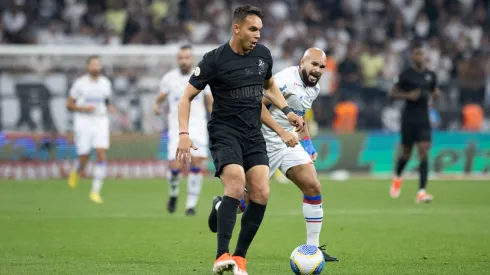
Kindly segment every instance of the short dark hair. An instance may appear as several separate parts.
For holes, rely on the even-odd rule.
[[[424,46],[422,41],[417,39],[411,42],[410,47],[411,51],[413,51],[419,49],[424,47],[422,46]]]
[[[181,50],[192,50],[192,45],[190,44],[185,44],[181,46],[180,49]]]
[[[96,55],[91,55],[87,58],[86,62],[87,66],[92,60],[96,59],[100,59],[100,56]]]
[[[246,4],[248,5],[243,5],[238,7],[234,10],[233,17],[233,22],[243,22],[247,16],[252,15],[254,15],[262,19],[264,18],[264,15],[261,9],[257,7],[250,5]]]

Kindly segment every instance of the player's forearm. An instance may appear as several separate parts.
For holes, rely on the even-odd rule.
[[[155,101],[155,104],[158,106],[160,106],[165,100],[167,96],[167,94],[160,93],[157,97]]]
[[[395,99],[407,99],[408,97],[408,93],[403,92],[396,88],[393,88],[390,92],[390,97],[394,98]]]
[[[284,129],[271,117],[270,112],[269,112],[264,104],[262,104],[261,118],[261,122],[265,125],[271,129],[279,135],[281,135],[284,131]]]
[[[298,134],[299,139],[303,140],[306,137],[310,137],[310,136],[307,125],[305,125],[305,126],[302,131],[301,130]],[[305,122],[306,123],[306,120],[303,118]]]
[[[267,99],[275,106],[279,109],[282,110],[285,106],[286,108],[287,104],[286,100],[281,92],[275,82],[273,82],[272,85],[265,90],[264,93]]]
[[[187,97],[182,97],[179,102],[178,109],[179,132],[189,132],[189,128],[188,128],[190,113],[191,99]]]

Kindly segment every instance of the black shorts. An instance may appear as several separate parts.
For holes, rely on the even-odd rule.
[[[403,123],[402,121],[401,130],[401,141],[402,145],[408,145],[410,146],[416,143],[425,142],[430,142],[431,140],[432,129],[429,123],[421,123],[407,122]]]
[[[269,166],[269,160],[267,155],[266,144],[262,134],[260,130],[255,133],[245,135],[234,130],[225,127],[216,129],[214,126],[213,129],[209,129],[210,143],[210,149],[216,171],[214,176],[219,178],[224,167],[229,164],[237,164],[243,167],[246,173],[251,168],[258,165],[265,165]]]

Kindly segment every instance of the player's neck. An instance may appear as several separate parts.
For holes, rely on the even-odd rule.
[[[229,42],[229,45],[232,50],[233,51],[237,54],[240,55],[244,55],[250,52],[251,51],[243,49],[239,40],[238,38],[232,37]]]
[[[423,66],[420,66],[413,64],[412,67],[415,71],[419,72],[423,72],[425,69],[426,68],[422,65]]]
[[[95,75],[89,74],[89,78],[94,81],[97,81],[99,79],[99,75]]]

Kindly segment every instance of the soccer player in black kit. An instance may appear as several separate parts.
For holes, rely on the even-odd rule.
[[[263,219],[269,194],[269,162],[266,150],[266,144],[261,131],[262,98],[264,94],[272,103],[286,114],[290,123],[300,131],[304,126],[303,119],[291,111],[272,76],[273,61],[269,50],[264,46],[257,43],[260,37],[263,15],[260,9],[249,5],[236,8],[233,16],[232,37],[229,42],[205,54],[203,58],[196,68],[179,103],[179,143],[175,158],[184,162],[189,162],[191,148],[195,149],[188,132],[189,113],[191,101],[206,85],[210,86],[214,100],[212,113],[208,126],[210,141],[210,149],[216,170],[215,176],[220,178],[224,188],[224,195],[218,212],[217,253],[213,268],[214,274],[221,274],[226,271],[233,271],[235,275],[246,275],[246,253]],[[250,203],[241,219],[241,229],[233,256],[229,254],[229,244],[236,221],[237,209],[245,187],[249,190]]]
[[[390,93],[392,98],[405,100],[406,104],[401,117],[401,143],[402,147],[401,154],[398,159],[396,165],[395,177],[390,189],[390,196],[394,198],[398,198],[400,194],[402,182],[401,174],[410,158],[414,144],[417,144],[420,163],[419,170],[419,190],[416,198],[416,202],[431,202],[433,197],[426,192],[426,188],[428,175],[428,155],[431,145],[431,130],[428,107],[430,99],[438,99],[440,92],[437,86],[436,74],[425,67],[424,47],[420,41],[414,41],[411,46],[411,56],[412,66],[401,73]]]

